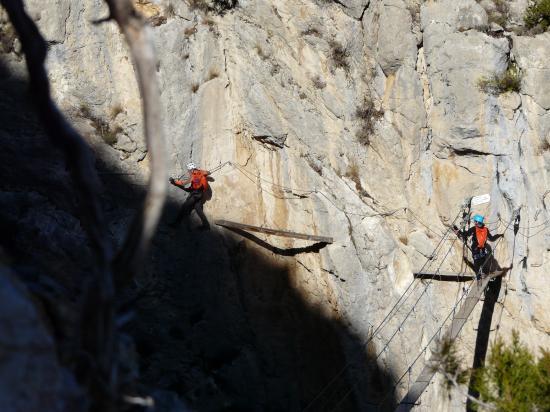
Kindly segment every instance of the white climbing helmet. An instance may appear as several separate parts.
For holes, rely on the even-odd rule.
[[[187,169],[190,171],[196,169],[196,165],[192,162],[191,162],[187,164]]]

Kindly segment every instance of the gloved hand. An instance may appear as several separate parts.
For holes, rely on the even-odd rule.
[[[459,229],[456,225],[452,225],[454,226],[452,227],[454,231],[459,231]]]
[[[169,181],[171,184],[175,184],[175,179],[171,177],[170,176]]]

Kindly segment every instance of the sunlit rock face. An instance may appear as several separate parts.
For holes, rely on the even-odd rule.
[[[481,303],[461,333],[458,344],[466,366],[471,366],[478,328],[490,328],[490,342],[498,335],[507,338],[515,328],[529,347],[550,346],[549,285],[545,276],[550,270],[550,181],[550,34],[523,36],[491,29],[492,2],[459,1],[345,0],[240,0],[238,6],[220,14],[182,1],[136,2],[138,10],[149,19],[158,58],[157,71],[172,175],[182,175],[189,160],[208,170],[230,161],[213,175],[212,197],[204,207],[209,218],[332,237],[333,243],[312,251],[308,241],[258,234],[254,241],[216,226],[211,234],[168,230],[163,220],[144,278],[158,295],[152,301],[140,302],[134,333],[147,383],[177,392],[199,409],[214,410],[220,405],[255,410],[267,409],[271,401],[277,410],[302,410],[346,364],[333,395],[321,394],[312,410],[335,407],[341,399],[348,410],[367,410],[399,400],[430,354],[430,343],[468,284],[419,280],[409,288],[415,270],[461,273],[463,245],[447,232],[452,223],[461,224],[461,205],[471,196],[489,193],[492,200],[473,209],[485,215],[491,232],[506,234],[494,247],[498,265],[507,269],[489,325],[479,325]],[[139,92],[127,46],[114,23],[92,24],[107,15],[107,7],[98,0],[26,1],[28,10],[49,43],[48,70],[57,102],[91,143],[103,172],[113,238],[119,242],[136,206],[120,193],[140,191],[148,173],[148,159],[143,137]],[[418,410],[463,410],[465,398],[456,390],[450,400],[435,380],[422,397]],[[488,93],[479,83],[513,67],[520,71],[520,92]],[[172,188],[166,221],[173,219],[185,193]],[[23,61],[13,52],[1,57],[13,72],[24,73]],[[513,1],[509,17],[517,26],[526,3]],[[518,208],[521,214],[520,230],[515,235],[509,220]],[[404,292],[407,298],[388,319],[384,318]],[[393,394],[390,382],[404,376]],[[378,333],[365,345],[374,329]]]

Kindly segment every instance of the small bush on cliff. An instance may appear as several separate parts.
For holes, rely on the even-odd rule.
[[[364,103],[356,108],[356,118],[360,121],[360,126],[356,133],[356,137],[359,142],[360,143],[366,146],[370,146],[370,138],[374,131],[375,125],[378,120],[384,115],[384,110],[381,108],[377,110],[374,106],[373,101],[365,97]]]
[[[363,187],[361,183],[360,174],[360,170],[358,165],[354,160],[348,167],[344,175],[353,181],[355,185],[356,190],[361,196],[365,197],[369,197],[368,193]]]
[[[463,360],[459,356],[454,341],[447,338],[440,341],[436,350],[433,354],[434,357],[434,361],[431,366],[432,371],[441,373],[443,376],[443,384],[449,396],[450,394],[450,390],[456,385],[462,385],[468,383],[469,371],[462,367]]]
[[[524,21],[528,29],[533,29],[538,28],[542,31],[546,31],[550,26],[550,0],[535,0],[527,9],[524,17]]]
[[[508,92],[519,92],[521,88],[521,76],[518,68],[515,64],[511,64],[503,74],[495,74],[488,78],[484,77],[478,81],[478,87],[484,92],[496,95]]]
[[[205,13],[213,13],[221,15],[234,8],[238,5],[238,0],[188,0],[188,3],[191,10],[199,10]]]
[[[350,67],[348,62],[349,56],[349,51],[337,41],[332,41],[329,43],[330,49],[330,61],[333,69],[342,68],[345,72],[349,72]]]
[[[87,105],[81,105],[79,112],[80,117],[84,118],[90,121],[91,124],[97,133],[104,141],[106,143],[112,146],[117,143],[117,135],[123,131],[122,127],[118,125],[113,124],[99,117],[95,116]],[[119,109],[115,106],[111,111],[111,116]]]
[[[550,411],[550,352],[542,350],[542,356],[537,360],[524,344],[520,343],[518,331],[514,331],[512,335],[512,341],[508,346],[499,338],[494,345],[485,367],[478,370],[474,376],[474,388],[479,394],[480,401],[494,406],[496,410],[505,412],[530,411]]]

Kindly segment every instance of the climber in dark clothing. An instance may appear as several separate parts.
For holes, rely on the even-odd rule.
[[[488,272],[486,269],[489,256],[487,240],[494,241],[503,236],[503,234],[492,235],[484,224],[484,217],[478,214],[473,217],[475,226],[465,231],[461,231],[458,227],[453,226],[455,233],[466,242],[471,236],[471,249],[474,262],[474,271],[478,280]]]
[[[194,163],[189,163],[187,167],[189,174],[188,180],[170,178],[169,182],[183,190],[189,192],[189,195],[183,204],[175,221],[171,225],[172,227],[176,227],[180,224],[184,217],[189,216],[192,210],[194,209],[202,222],[201,229],[206,230],[210,229],[209,223],[203,211],[204,195],[208,188],[208,177],[211,172],[198,169]],[[190,184],[189,188],[184,187],[188,184]]]

